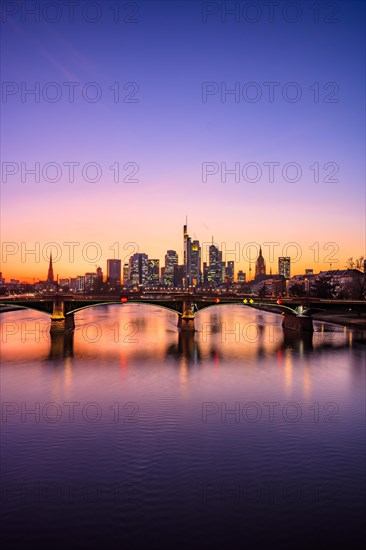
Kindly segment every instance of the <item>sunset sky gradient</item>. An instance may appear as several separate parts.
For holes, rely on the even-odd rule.
[[[314,271],[330,268],[325,243],[337,243],[332,268],[344,268],[347,257],[365,254],[365,105],[364,38],[365,6],[364,2],[339,2],[338,22],[315,22],[310,2],[300,2],[302,17],[294,23],[284,20],[279,7],[271,24],[262,2],[257,2],[264,12],[259,22],[237,21],[231,15],[224,24],[219,12],[202,21],[202,2],[138,2],[137,23],[114,22],[110,2],[100,2],[102,17],[94,24],[82,19],[79,9],[72,24],[64,12],[59,22],[23,20],[19,11],[2,22],[2,81],[30,87],[55,81],[64,92],[57,103],[27,96],[22,103],[20,93],[2,97],[2,243],[15,243],[14,255],[2,255],[2,276],[24,280],[47,277],[47,258],[20,255],[22,241],[31,250],[38,241],[41,253],[48,242],[57,242],[63,252],[53,269],[61,278],[93,271],[98,263],[106,273],[106,259],[115,257],[109,247],[118,242],[122,261],[137,249],[122,249],[126,243],[136,243],[138,250],[163,261],[166,249],[176,249],[182,263],[182,228],[187,214],[189,234],[203,242],[225,243],[228,250],[238,241],[241,258],[235,269],[249,270],[243,252],[247,243],[279,242],[272,264],[263,248],[268,270],[277,271],[277,260],[287,242],[298,242],[303,257],[292,266],[292,275],[313,267]],[[93,183],[83,180],[79,166],[74,182],[69,182],[66,166],[58,183],[42,180],[37,184],[31,174],[21,180],[21,162],[32,168],[37,161],[42,166],[50,162],[98,163],[103,171],[100,181]],[[235,182],[232,175],[222,182],[219,174],[202,181],[203,162],[226,163],[228,168],[256,161],[263,169],[262,177],[257,183]],[[202,82],[225,82],[229,90],[237,83],[257,82],[264,95],[258,102],[236,101],[232,94],[222,103],[219,93],[202,101]],[[296,183],[285,182],[279,170],[274,182],[269,183],[264,162],[299,163],[303,177]],[[137,183],[124,182],[125,170],[117,183],[110,168],[117,161],[121,167],[130,162],[138,164]],[[139,86],[136,103],[114,102],[113,91],[108,88],[119,81],[122,99],[132,89],[123,90],[124,83],[133,82]],[[95,104],[82,98],[80,91],[87,82],[97,82],[103,95]],[[296,82],[303,94],[298,102],[284,101],[281,91],[287,82]],[[103,254],[99,260],[88,262],[81,252],[85,243],[97,242]],[[336,82],[338,102],[322,102],[329,91],[321,89],[326,82]],[[338,182],[323,182],[330,170],[321,169],[328,162],[339,165]],[[19,172],[4,179],[4,162],[19,164]],[[65,82],[78,82],[74,103],[69,102]],[[279,82],[272,104],[263,82]],[[64,242],[78,242],[72,264]],[[310,86],[319,81],[321,99],[316,103]],[[320,162],[320,181],[316,183],[310,165]],[[310,247],[319,242],[319,261]],[[320,2],[322,18],[327,12]]]

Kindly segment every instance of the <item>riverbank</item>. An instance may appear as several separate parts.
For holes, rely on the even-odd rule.
[[[319,314],[312,315],[313,320],[320,321],[346,326],[350,328],[354,328],[360,330],[366,330],[366,318],[357,316],[357,314],[345,314],[347,315],[341,313],[337,314],[333,313],[323,313]]]
[[[22,308],[18,306],[14,306],[8,305],[10,306],[1,306],[0,309],[0,313],[10,312],[12,311],[16,311],[25,308]]]
[[[345,314],[344,312],[335,313],[337,312],[323,312],[321,313],[317,313],[312,315],[312,319],[316,321],[322,321],[347,327],[366,331],[366,316],[358,316],[357,313],[350,313]],[[262,307],[251,306],[260,311],[265,311],[271,313],[281,314],[278,307],[277,309],[275,306],[260,306]]]

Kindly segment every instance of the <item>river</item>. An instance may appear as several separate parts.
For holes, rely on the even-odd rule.
[[[349,535],[362,529],[365,493],[365,345],[361,334],[345,327],[315,321],[313,336],[301,338],[282,333],[281,316],[236,305],[211,307],[198,313],[196,320],[197,333],[183,334],[177,330],[177,316],[172,312],[147,305],[106,305],[83,310],[75,316],[75,332],[50,338],[48,316],[28,310],[2,313],[2,356],[1,379],[2,417],[2,509],[4,538],[12,545],[48,544],[50,540],[76,547],[137,547],[143,538],[147,547],[160,548],[162,543],[200,547],[249,545],[290,547],[313,546],[320,542],[349,544]]]

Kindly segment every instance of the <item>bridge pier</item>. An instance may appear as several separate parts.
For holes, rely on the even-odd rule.
[[[58,298],[53,301],[53,309],[51,317],[51,322],[50,333],[53,334],[60,333],[65,331],[65,325],[64,306],[64,302]]]
[[[193,332],[195,331],[194,316],[183,316],[183,315],[179,317],[177,327],[182,331],[186,331]]]
[[[73,331],[75,328],[75,323],[74,314],[72,313],[65,315],[65,330],[68,331]]]
[[[310,316],[306,316],[283,313],[283,317],[282,326],[284,330],[292,330],[298,332],[314,332],[312,319]]]
[[[53,301],[53,309],[51,317],[51,321],[50,332],[52,334],[64,333],[66,331],[71,331],[75,329],[75,322],[73,313],[67,314],[65,317],[64,310],[64,302],[58,298]]]
[[[195,315],[193,311],[193,303],[188,300],[183,300],[183,312],[181,316],[179,316],[178,323],[178,327],[181,331],[185,331],[194,332],[195,330],[195,326],[194,321]]]
[[[49,359],[53,360],[68,357],[72,357],[74,353],[73,348],[74,336],[73,332],[60,332],[56,333],[51,333],[51,344],[49,354]]]

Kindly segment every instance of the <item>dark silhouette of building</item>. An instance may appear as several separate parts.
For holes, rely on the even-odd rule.
[[[262,250],[260,246],[260,248],[259,255],[256,261],[255,272],[255,277],[257,280],[257,277],[262,275],[266,275],[266,266],[265,261],[262,254]]]
[[[54,281],[53,267],[52,260],[52,252],[50,256],[50,257],[48,273],[47,280],[48,283],[53,283]]]
[[[201,247],[198,240],[193,240],[189,237],[187,229],[187,219],[186,223],[183,227],[183,252],[184,256],[183,260],[184,268],[184,279],[183,283],[185,288],[192,286],[196,286],[200,285],[202,277],[201,266]]]
[[[120,285],[121,279],[121,260],[117,259],[108,259],[107,262],[107,282],[111,285],[113,286]]]

